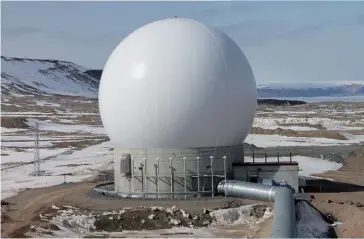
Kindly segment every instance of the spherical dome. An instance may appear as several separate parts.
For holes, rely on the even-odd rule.
[[[119,148],[157,148],[161,149],[220,146],[228,146],[243,143],[252,125],[256,108],[257,96],[255,79],[251,68],[245,56],[239,47],[226,34],[191,19],[173,18],[150,23],[133,32],[120,43],[111,54],[104,68],[101,79],[99,91],[99,106],[103,124],[112,142]]]

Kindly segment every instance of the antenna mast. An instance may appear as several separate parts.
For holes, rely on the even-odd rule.
[[[36,123],[34,128],[35,132],[35,137],[34,154],[34,176],[39,176],[40,172],[40,160],[39,143],[39,125],[40,124]]]

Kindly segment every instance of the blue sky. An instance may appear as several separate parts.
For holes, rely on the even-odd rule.
[[[109,55],[122,39],[137,28],[152,21],[175,16],[192,18],[216,27],[226,33],[238,43],[245,53],[253,68],[257,83],[277,82],[332,81],[364,81],[364,2],[2,2],[2,44],[2,55],[21,57],[64,60],[71,61],[86,67],[102,69]]]

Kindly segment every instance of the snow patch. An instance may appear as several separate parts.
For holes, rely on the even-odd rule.
[[[31,164],[26,164],[10,168],[2,168],[1,195],[2,199],[13,196],[27,188],[36,188],[47,187],[61,184],[65,182],[80,182],[94,177],[98,172],[100,170],[110,169],[111,165],[110,164],[113,160],[113,156],[110,150],[110,142],[105,142],[100,144],[91,146],[67,155],[59,154],[53,158],[42,162],[41,167],[44,176],[31,176],[35,167]],[[32,160],[33,154],[29,154],[28,158]],[[41,158],[43,153],[44,148],[40,150]],[[63,176],[66,174],[71,174],[69,175]]]
[[[66,132],[70,133],[73,132],[80,132],[98,134],[104,135],[105,133],[104,129],[102,126],[96,127],[98,126],[82,125],[67,125],[51,123],[44,121],[37,120],[33,119],[28,119],[28,123],[30,126],[34,126],[37,122],[39,126],[39,130],[44,131]]]
[[[354,135],[347,133],[343,133],[344,136],[350,140],[362,142],[364,142],[364,135]]]
[[[66,119],[60,119],[59,122],[62,123],[74,123],[75,121],[74,120]]]
[[[256,117],[254,121],[253,127],[275,127],[277,126],[281,128],[283,127],[278,125],[286,124],[295,125],[303,124],[316,125],[321,125],[329,130],[345,130],[364,129],[364,119],[352,120],[338,120],[327,118],[319,118],[315,117],[309,118],[304,118],[284,117],[280,118],[264,117]],[[352,125],[362,126],[356,128]]]
[[[61,107],[61,105],[56,103],[49,102],[43,101],[36,101],[36,105],[40,106],[44,106],[57,107]]]
[[[269,208],[266,209],[262,218],[258,218],[252,215],[251,213],[257,205],[253,204],[255,205],[246,205],[236,208],[221,209],[210,212],[210,214],[214,219],[214,223],[213,221],[212,226],[217,226],[228,227],[236,225],[255,225],[260,223],[269,218],[273,215],[272,210]]]
[[[54,205],[52,205],[52,209],[59,210],[60,208]]]
[[[15,132],[26,131],[27,129],[10,128],[1,127],[1,134],[6,133],[11,133]]]
[[[180,220],[171,218],[169,220],[169,224],[176,225],[178,225],[182,222]]]
[[[356,139],[342,140],[330,139],[326,138],[308,137],[292,137],[277,135],[267,135],[253,134],[249,134],[245,140],[246,143],[255,145],[258,147],[268,147],[301,146],[323,146],[344,145],[348,145],[360,143],[360,141]]]
[[[64,228],[72,231],[78,234],[88,233],[89,232],[96,229],[95,225],[94,225],[96,221],[93,215],[91,215],[87,216],[82,214],[78,215],[72,214],[70,216],[70,212],[64,211],[63,212],[52,219],[52,223],[59,227],[60,229]]]
[[[341,163],[333,162],[324,159],[314,158],[303,156],[293,156],[291,161],[295,161],[298,162],[299,166],[299,175],[302,176],[309,176],[313,174],[323,173],[329,171],[336,171],[342,167],[343,166]],[[266,162],[277,162],[277,158],[275,157],[268,157]],[[254,158],[250,157],[245,157],[244,160],[246,162],[252,163]],[[283,162],[287,162],[289,161],[289,157],[280,157],[280,161]],[[254,161],[257,162],[265,162],[265,158],[255,158]]]
[[[2,148],[1,153],[2,153],[1,160],[1,164],[4,165],[10,164],[21,163],[32,162],[34,159],[34,150],[33,148],[27,149],[22,149],[22,151],[15,151],[11,149]],[[70,149],[59,148],[61,149],[47,149],[43,148],[40,150],[41,154],[40,155],[41,159],[42,159],[61,154],[69,150]],[[34,142],[33,141],[32,146],[34,146]]]

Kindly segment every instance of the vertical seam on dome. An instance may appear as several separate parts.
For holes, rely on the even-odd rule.
[[[185,18],[186,20],[191,21],[196,23],[206,30],[210,36],[214,39],[215,42],[218,47],[220,54],[224,62],[225,75],[227,72],[227,63],[222,51],[221,47],[218,41],[215,37],[213,33],[204,25],[199,22],[192,19],[186,18]]]
[[[225,75],[224,79],[227,75],[227,63],[225,58],[221,47],[218,41],[214,35],[210,30],[210,29],[201,23],[192,19],[190,19],[186,18],[186,20],[197,23],[198,25],[207,31],[207,32],[212,38],[215,42],[218,48],[222,59],[224,63],[224,71]],[[215,150],[218,145],[216,143]],[[219,134],[218,137],[220,136]]]

